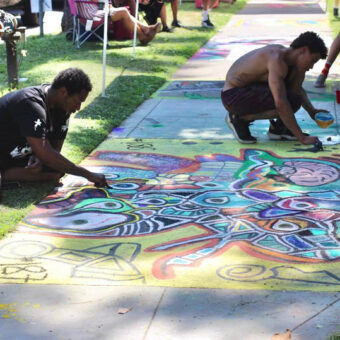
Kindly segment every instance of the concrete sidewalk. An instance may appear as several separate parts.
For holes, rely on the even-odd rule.
[[[206,289],[116,286],[91,286],[12,284],[1,284],[0,289],[0,339],[36,340],[41,339],[105,339],[144,340],[169,339],[259,340],[270,339],[276,332],[283,333],[287,329],[293,330],[292,340],[324,340],[339,328],[340,293],[330,292]],[[327,23],[326,16],[316,1],[252,1],[227,24],[212,40],[174,75],[173,82],[165,86],[146,102],[118,128],[114,129],[108,138],[147,138],[206,139],[225,140],[234,138],[224,123],[225,112],[219,100],[219,95],[227,69],[235,59],[249,50],[273,42],[287,44],[300,33],[309,30],[317,31],[330,46],[332,35]],[[322,61],[308,74],[306,85],[313,97],[331,90],[315,90],[311,85],[323,65]],[[333,102],[317,102],[332,111],[338,120],[338,106]],[[258,128],[260,140],[265,140],[268,123],[259,123]],[[339,135],[338,124],[334,124],[332,135]],[[331,71],[334,76],[340,73],[335,64]],[[28,275],[36,269],[28,266],[26,270]],[[307,131],[313,131],[314,126],[306,124]],[[5,270],[5,263],[0,263],[1,271]],[[24,270],[19,266],[18,271]]]

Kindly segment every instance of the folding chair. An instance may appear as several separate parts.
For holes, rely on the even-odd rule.
[[[79,49],[84,42],[91,38],[96,38],[100,41],[104,42],[103,35],[99,30],[104,27],[104,17],[102,18],[94,17],[92,13],[93,13],[98,9],[103,9],[98,6],[102,6],[104,2],[93,0],[68,0],[69,4],[70,10],[73,16],[73,41]]]

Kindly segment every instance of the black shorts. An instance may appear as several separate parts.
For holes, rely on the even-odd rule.
[[[267,83],[257,83],[244,87],[238,88],[236,87],[228,90],[221,93],[222,102],[224,106],[230,114],[235,114],[238,116],[242,116],[252,114],[262,113],[266,111],[273,110],[276,108],[273,96]],[[287,98],[292,107],[293,111],[296,112],[301,107],[302,99],[300,95],[294,92],[287,90]]]
[[[164,4],[163,0],[151,0],[149,4],[147,5],[140,4],[139,6],[139,10],[145,12],[144,20],[149,24],[147,25],[153,25],[157,23],[157,20],[160,16],[160,12],[162,8],[165,4]]]

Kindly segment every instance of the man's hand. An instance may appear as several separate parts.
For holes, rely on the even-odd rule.
[[[109,186],[104,175],[102,174],[95,173],[91,173],[91,174],[87,179],[95,184],[96,187],[109,187]]]
[[[29,159],[26,167],[24,168],[28,168],[35,172],[40,172],[42,168],[43,164],[42,163],[36,156],[32,155]]]
[[[305,145],[315,144],[316,143],[320,142],[318,138],[319,137],[313,136],[306,136],[304,135],[302,140],[300,140],[301,143]]]
[[[313,120],[315,120],[315,116],[316,114],[321,112],[328,113],[329,113],[329,111],[324,109],[320,109],[314,108],[308,112],[310,116]]]

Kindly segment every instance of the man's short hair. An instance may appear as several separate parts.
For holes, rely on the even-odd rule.
[[[291,43],[290,47],[294,49],[300,48],[305,46],[308,47],[310,53],[320,53],[321,59],[326,59],[328,50],[327,49],[324,42],[320,36],[314,32],[308,31],[301,34]]]
[[[91,82],[89,78],[81,69],[77,68],[68,68],[58,73],[54,79],[51,85],[52,89],[58,89],[62,87],[65,87],[69,96],[70,96],[76,93],[80,93],[83,89],[89,92],[92,90],[92,86]]]

